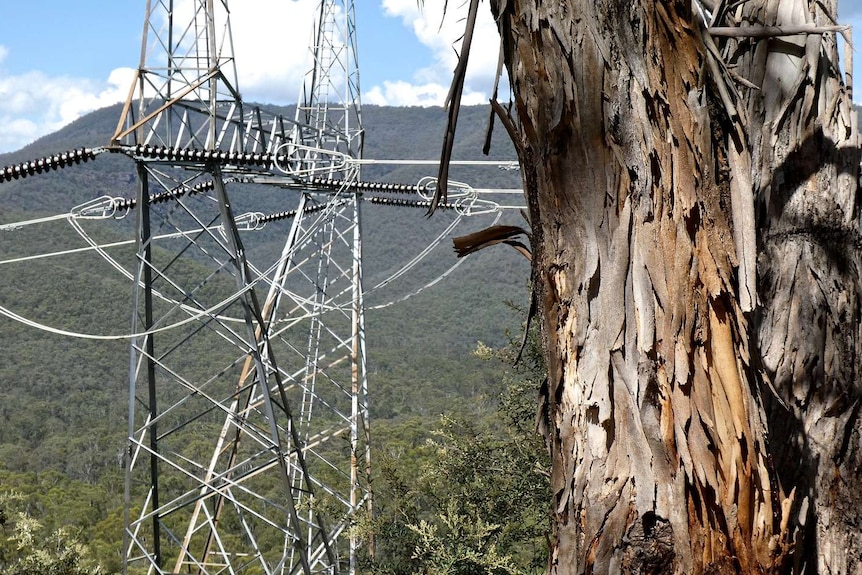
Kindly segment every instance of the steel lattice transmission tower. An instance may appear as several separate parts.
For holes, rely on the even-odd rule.
[[[125,571],[136,573],[335,573],[356,570],[357,539],[350,527],[355,515],[371,502],[359,198],[350,185],[359,177],[351,160],[361,157],[362,143],[354,10],[352,1],[321,1],[314,29],[313,63],[293,120],[244,106],[238,90],[227,0],[148,1],[140,65],[111,146],[134,159],[137,167],[135,287],[129,377],[129,438],[126,465]],[[269,217],[252,209],[264,199],[290,205]]]

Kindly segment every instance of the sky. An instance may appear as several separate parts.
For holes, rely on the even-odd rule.
[[[14,151],[89,112],[124,100],[140,60],[145,0],[6,1],[0,21],[0,153]],[[355,0],[362,103],[384,105],[443,105],[456,60],[455,47],[464,27],[465,0],[449,0],[445,18],[443,14],[444,0],[425,0],[421,9],[418,0]],[[235,0],[231,5],[231,24],[240,91],[245,100],[276,104],[296,103],[303,76],[310,68],[309,51],[313,13],[318,0]],[[480,5],[480,19],[474,39],[463,100],[465,104],[486,103],[493,85],[499,45],[486,1]],[[839,0],[839,20],[862,31],[862,0]],[[857,52],[854,61],[857,81],[856,102],[862,101],[862,55]]]

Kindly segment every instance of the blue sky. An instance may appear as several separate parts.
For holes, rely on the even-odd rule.
[[[125,99],[131,80],[131,71],[139,65],[146,2],[129,0],[35,0],[28,2],[7,2],[0,17],[0,152],[13,151],[90,111]],[[363,103],[399,105],[442,105],[455,62],[453,46],[463,29],[461,1],[451,1],[445,20],[442,13],[443,1],[427,0],[425,10],[420,12],[416,0],[361,0],[356,2],[361,84]],[[247,0],[231,2],[231,24],[241,92],[245,100],[280,104],[295,103],[304,74],[310,67],[308,47],[312,30],[312,15],[318,0]],[[499,46],[489,12],[482,21],[470,79],[466,90],[468,103],[485,102],[491,86]]]
[[[30,0],[5,3],[0,24],[0,152],[13,151],[92,110],[124,99],[129,87],[131,70],[139,64],[145,2],[130,0]],[[453,47],[463,28],[463,1],[450,0],[447,18],[442,17],[443,0],[425,0],[424,11],[419,9],[416,0],[358,0],[356,4],[363,103],[399,105],[442,105],[455,59]],[[245,0],[232,2],[232,27],[242,95],[246,100],[289,104],[296,100],[302,76],[308,68],[307,47],[311,32],[311,13],[318,0]],[[491,87],[499,47],[485,2],[481,11],[483,18],[475,41],[465,94],[465,103],[485,102]],[[841,20],[862,30],[862,0],[838,0]],[[862,53],[854,58],[857,82],[856,101],[862,96]]]

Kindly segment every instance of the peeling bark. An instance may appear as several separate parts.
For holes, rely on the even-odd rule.
[[[705,26],[687,1],[568,0],[553,2],[497,0],[490,2],[504,41],[504,56],[517,108],[519,146],[532,225],[533,267],[549,373],[542,425],[551,454],[555,528],[548,573],[771,573],[785,570],[802,503],[791,493],[795,481],[778,474],[768,451],[768,427],[762,392],[773,381],[792,390],[798,369],[856,370],[834,361],[858,362],[858,315],[839,352],[831,350],[850,314],[859,314],[855,266],[850,289],[818,286],[827,296],[811,304],[829,325],[797,332],[781,298],[771,298],[752,324],[758,292],[762,300],[786,288],[784,275],[757,271],[771,244],[755,228],[754,193],[762,210],[763,180],[775,158],[764,157],[765,146],[742,131],[757,106],[734,109],[735,87],[727,84],[705,38]],[[818,366],[795,364],[785,343],[814,329],[824,344],[804,357],[818,357]],[[840,266],[832,260],[823,277],[816,261],[805,285],[811,291]],[[835,197],[846,228],[855,216],[854,198]],[[765,337],[765,326],[780,326],[781,335]],[[852,435],[845,451],[858,450],[858,435]],[[796,423],[818,415],[804,407]],[[838,411],[860,411],[852,398]],[[812,191],[833,180],[813,177]],[[836,391],[856,381],[840,379]],[[758,263],[757,248],[766,250]]]
[[[771,446],[783,489],[795,489],[791,526],[795,543],[793,573],[862,573],[862,549],[858,543],[862,524],[862,443],[860,351],[860,286],[858,185],[860,157],[856,117],[838,69],[835,33],[826,33],[727,42],[724,50],[730,63],[761,89],[743,92],[750,127],[748,134],[753,160],[752,178],[756,200],[761,257],[758,262],[761,306],[755,321],[762,364],[782,400],[769,403]],[[750,4],[726,15],[728,24],[826,29],[835,22],[836,1],[775,0]]]

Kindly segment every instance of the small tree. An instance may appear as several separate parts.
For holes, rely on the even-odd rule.
[[[383,454],[377,459],[381,474],[375,496],[379,503],[374,520],[361,525],[361,531],[375,533],[377,551],[374,562],[368,561],[368,571],[379,574],[404,575],[423,573],[438,575],[521,574],[536,573],[543,569],[547,548],[546,537],[550,527],[547,509],[548,491],[548,457],[541,442],[534,432],[535,399],[542,377],[539,371],[541,361],[534,342],[521,363],[503,378],[498,410],[476,421],[442,417],[439,429],[410,459],[411,465],[404,465],[406,458],[394,460]],[[514,355],[509,347],[496,353],[481,345],[476,353],[490,359],[504,357],[510,366]]]
[[[59,528],[52,532],[47,531],[40,522],[25,512],[16,509],[19,498],[16,493],[0,493],[0,564],[0,572],[6,575],[98,575],[101,571],[97,566],[93,566],[86,558],[87,552],[74,533],[65,528]]]

